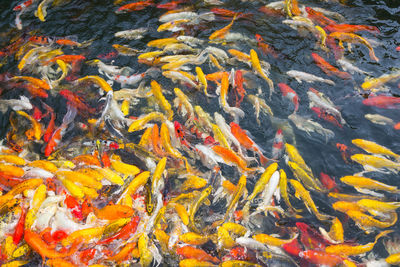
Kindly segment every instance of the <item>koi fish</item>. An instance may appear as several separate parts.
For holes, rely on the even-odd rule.
[[[263,154],[263,152],[259,146],[250,138],[248,136],[246,132],[242,129],[241,129],[239,125],[233,122],[230,123],[231,131],[232,133],[242,146],[249,150],[256,151],[259,155],[261,164],[263,165],[267,164],[268,160]]]
[[[331,85],[335,85],[335,84],[332,80],[320,78],[320,77],[307,73],[300,71],[291,70],[286,73],[286,74],[291,77],[295,79],[300,83],[302,83],[302,81],[305,81],[310,83],[317,82],[321,82],[326,83]]]
[[[315,10],[310,7],[306,7],[305,9],[308,14],[308,17],[316,23],[320,24],[321,26],[336,25],[336,22],[330,19],[323,15],[324,14]]]
[[[392,109],[396,109],[399,108],[400,100],[400,98],[398,97],[387,96],[383,95],[378,95],[380,96],[373,96],[363,100],[362,103],[365,105],[370,106],[374,106],[380,108]]]
[[[379,60],[375,55],[374,51],[371,45],[367,40],[360,36],[352,33],[337,32],[329,33],[329,37],[331,37],[339,40],[339,46],[343,48],[343,42],[356,43],[362,44],[366,46],[368,49],[370,58],[376,61],[377,62],[379,62]]]
[[[68,108],[67,112],[63,118],[63,122],[62,123],[53,133],[51,137],[47,143],[45,149],[44,148],[44,153],[46,157],[49,157],[56,147],[57,147],[61,140],[67,129],[69,124],[73,122],[77,113],[77,109],[72,106],[68,105]]]
[[[328,113],[322,109],[318,107],[312,107],[311,110],[315,112],[319,118],[321,118],[329,122],[338,127],[343,128],[343,127],[336,118],[332,115]]]
[[[291,88],[287,85],[283,83],[279,83],[278,86],[280,89],[284,97],[288,98],[294,105],[295,109],[294,108],[294,112],[297,112],[299,107],[299,101],[297,93]]]
[[[331,65],[326,61],[322,57],[315,53],[313,53],[311,54],[314,60],[318,67],[320,67],[328,76],[335,75],[339,77],[339,78],[346,79],[351,79],[351,75],[346,72],[339,71],[339,70]]]
[[[378,89],[388,82],[393,81],[400,79],[400,71],[389,74],[385,74],[377,78],[372,78],[368,79],[368,77],[361,86],[364,89],[362,90],[367,90]]]
[[[330,32],[338,32],[355,33],[359,31],[366,31],[379,34],[380,32],[380,30],[375,26],[360,25],[340,24],[333,24],[325,26],[325,30],[326,30]]]
[[[251,64],[254,70],[268,83],[270,90],[269,97],[270,99],[273,91],[274,91],[274,87],[273,82],[268,76],[267,78],[267,71],[261,67],[259,59],[257,54],[254,49],[251,49],[250,52],[250,58]]]
[[[145,9],[146,7],[154,5],[153,1],[151,0],[147,0],[145,1],[141,1],[135,2],[128,4],[122,6],[118,8],[118,10],[114,13],[119,14],[126,12],[139,11]]]
[[[233,24],[237,17],[237,15],[235,15],[230,23],[226,26],[225,27],[214,32],[209,36],[209,40],[222,39],[224,39],[226,34],[228,33]]]
[[[278,55],[275,50],[271,46],[264,42],[264,40],[261,35],[257,34],[256,33],[255,37],[257,41],[258,48],[266,55],[269,54],[273,56],[274,58],[278,58]]]

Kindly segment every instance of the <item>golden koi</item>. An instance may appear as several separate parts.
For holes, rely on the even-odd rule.
[[[299,199],[301,198],[304,202],[307,208],[311,213],[311,210],[320,221],[329,220],[332,218],[330,215],[326,215],[319,212],[315,204],[310,195],[310,194],[303,186],[299,181],[291,179],[290,181],[289,179],[290,184],[294,187],[295,191],[295,196]]]
[[[271,98],[272,92],[274,92],[274,85],[272,80],[266,75],[264,70],[261,67],[259,59],[257,54],[255,50],[251,48],[250,53],[251,63],[254,70],[268,83],[270,90],[269,98]]]
[[[161,108],[165,110],[167,112],[169,121],[170,120],[172,120],[173,116],[173,112],[171,106],[162,93],[162,89],[160,85],[154,80],[152,80],[151,83],[152,92],[157,101]]]

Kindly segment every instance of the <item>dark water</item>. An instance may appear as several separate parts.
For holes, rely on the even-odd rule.
[[[338,78],[326,76],[314,63],[310,52],[316,52],[332,63],[334,58],[332,53],[327,54],[315,48],[316,39],[310,33],[303,37],[295,30],[281,23],[282,18],[270,17],[256,10],[261,6],[269,3],[269,1],[225,1],[222,7],[254,14],[253,20],[239,20],[234,23],[231,32],[240,32],[254,41],[254,34],[259,34],[282,55],[278,59],[268,56],[263,56],[259,53],[260,59],[267,61],[272,65],[270,77],[276,85],[280,82],[286,83],[297,92],[300,100],[299,115],[312,118],[324,127],[333,131],[336,136],[327,143],[317,134],[308,135],[294,127],[297,148],[315,174],[324,172],[336,178],[337,183],[340,177],[362,171],[361,166],[355,163],[345,163],[335,144],[342,143],[350,146],[352,139],[359,138],[374,141],[391,149],[400,154],[399,131],[394,130],[392,126],[376,125],[363,117],[367,113],[378,114],[391,118],[397,123],[400,117],[397,109],[383,109],[362,105],[363,98],[357,90],[365,79],[365,75],[353,74],[354,80],[345,81]],[[165,11],[153,7],[125,14],[115,14],[116,7],[109,1],[70,1],[63,5],[48,8],[46,22],[41,22],[34,16],[32,8],[21,16],[24,28],[22,32],[26,34],[33,32],[37,35],[53,37],[63,37],[72,36],[81,42],[95,38],[93,44],[77,51],[90,60],[113,51],[112,44],[123,44],[141,50],[146,50],[147,41],[171,36],[169,32],[157,33],[158,19]],[[400,2],[395,0],[389,1],[350,1],[345,5],[328,1],[299,1],[304,5],[321,8],[339,13],[345,17],[344,23],[377,26],[382,33],[378,35],[363,32],[362,36],[376,40],[379,44],[374,48],[376,56],[381,60],[377,64],[369,58],[368,51],[364,46],[353,45],[353,53],[346,52],[345,56],[361,69],[373,73],[373,78],[400,68],[400,53],[395,50],[400,44]],[[329,86],[319,83],[311,85],[329,97],[340,110],[344,118],[349,124],[342,129],[320,119],[309,109],[307,91],[311,84],[305,83],[300,84],[286,75],[287,70],[300,70],[333,80],[337,86]],[[247,116],[239,124],[254,136],[256,143],[269,155],[276,130],[271,125],[270,119],[266,115],[260,114],[261,126],[256,123],[253,107],[246,101],[241,105]],[[0,48],[8,45],[10,38],[22,33],[15,28],[15,14],[12,10],[17,1],[2,1],[0,9]],[[259,78],[255,81],[263,88],[263,97],[271,107],[276,117],[284,119],[293,112],[293,106],[276,88],[271,100],[268,100],[268,85]],[[200,105],[211,114],[215,111],[223,113],[218,104],[218,98],[206,100],[202,93],[187,90],[193,105]],[[217,20],[192,30],[191,35],[206,40],[210,34],[228,24],[228,20]],[[114,37],[114,32],[148,26],[150,30],[142,40],[126,40]],[[114,59],[113,65],[128,66],[141,73],[147,70],[149,66],[137,64],[137,57],[119,56]],[[350,220],[345,226],[345,239],[357,239],[361,244],[370,241]],[[58,114],[65,114],[65,100],[54,92],[43,101],[52,105]],[[330,201],[325,195],[313,195],[322,213],[334,214]],[[378,174],[373,177],[388,184],[400,186],[397,174]],[[10,56],[7,63],[0,68],[0,72],[19,73],[16,67],[18,63]],[[0,115],[1,133],[4,137],[8,129],[8,113]],[[237,42],[236,49],[247,53],[251,48],[255,48],[255,43]],[[83,64],[79,76],[98,74],[97,69]],[[11,99],[22,93],[29,96],[24,90],[3,92],[1,99]],[[388,256],[381,243],[378,243],[374,252],[377,258]],[[210,10],[202,1],[191,2],[199,13]],[[389,95],[400,96],[400,90],[395,83],[389,83]],[[171,81],[161,76],[156,79],[166,88],[173,89]],[[202,68],[206,74],[216,70],[208,68],[205,64]],[[138,116],[143,112],[137,107],[131,115]],[[343,186],[341,192],[354,192],[350,188]],[[398,201],[400,197],[391,195],[390,201]],[[92,99],[88,101],[95,107],[98,99]],[[57,117],[56,125],[61,123],[62,115]],[[214,45],[225,50],[231,48],[220,45]],[[247,68],[245,64],[239,63],[238,68]],[[248,92],[253,94],[257,91],[251,88]],[[236,183],[239,176],[231,179]],[[320,226],[319,222],[315,220],[315,226]],[[393,228],[399,232],[398,224]],[[113,88],[117,90],[119,85],[115,84]],[[249,186],[255,183],[249,180]],[[39,103],[36,98],[32,103]]]

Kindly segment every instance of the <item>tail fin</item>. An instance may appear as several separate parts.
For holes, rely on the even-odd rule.
[[[260,162],[264,167],[269,161],[269,159],[265,157],[262,153],[259,153]]]

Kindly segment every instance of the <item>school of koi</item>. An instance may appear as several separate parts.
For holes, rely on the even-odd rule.
[[[123,40],[140,40],[151,31],[163,32],[165,38],[151,40],[141,49],[119,44],[112,44],[113,52],[87,59],[85,52],[95,39],[80,42],[72,37],[48,37],[25,31],[24,16],[31,11],[44,24],[49,6],[78,5],[64,0],[28,0],[14,7],[16,31],[8,33],[0,53],[0,117],[7,122],[0,151],[0,266],[44,265],[49,266],[297,266],[381,266],[400,265],[400,242],[398,230],[399,187],[375,179],[373,174],[399,174],[400,155],[376,142],[359,138],[336,144],[344,162],[361,165],[364,171],[336,178],[324,173],[316,174],[298,151],[294,127],[310,136],[321,136],[326,143],[335,137],[335,131],[323,127],[320,123],[297,113],[304,102],[289,85],[271,77],[274,60],[290,60],[273,47],[273,40],[265,40],[259,33],[252,37],[231,31],[232,27],[256,22],[258,16],[268,16],[315,41],[316,46],[309,57],[321,70],[322,77],[298,70],[286,70],[287,77],[295,82],[316,83],[307,92],[309,107],[320,119],[338,131],[350,126],[328,95],[330,85],[353,83],[365,105],[385,109],[400,108],[400,98],[382,93],[400,79],[399,70],[373,79],[373,74],[362,70],[345,57],[351,51],[351,43],[372,62],[380,62],[374,51],[374,41],[363,36],[379,36],[380,32],[376,26],[344,24],[350,20],[335,12],[309,5],[307,1],[289,0],[260,4],[259,14],[230,11],[221,0],[199,1],[206,7],[197,12],[192,0],[179,0],[160,3],[150,0],[128,3],[124,0],[114,0],[116,15],[150,9],[167,9],[153,29],[144,27],[116,32],[114,36]],[[272,148],[265,152],[239,123],[245,118],[264,128],[264,115],[276,132]],[[269,104],[279,93],[292,103],[284,108],[294,109],[287,119],[276,118]],[[144,73],[136,73],[128,66],[118,66],[118,58],[135,56],[139,64],[148,66]],[[400,123],[379,114],[366,114],[365,118],[378,125],[388,125],[400,131]],[[215,21],[226,21],[225,26],[211,33],[207,39],[194,37]],[[374,255],[374,246],[383,243],[388,257]],[[248,114],[240,108],[245,99],[255,109],[255,114]],[[5,98],[8,92],[17,88],[23,92],[18,99]],[[82,66],[97,70],[97,75],[81,75]],[[368,77],[359,87],[353,79],[354,74]],[[239,51],[238,42],[247,42],[252,48],[247,51]],[[347,232],[358,228],[358,239],[348,238]],[[332,1],[331,5],[341,5],[347,8],[344,1]],[[59,99],[65,106],[54,105],[54,99]],[[15,60],[14,69],[3,70]],[[348,52],[342,44],[348,43]]]

